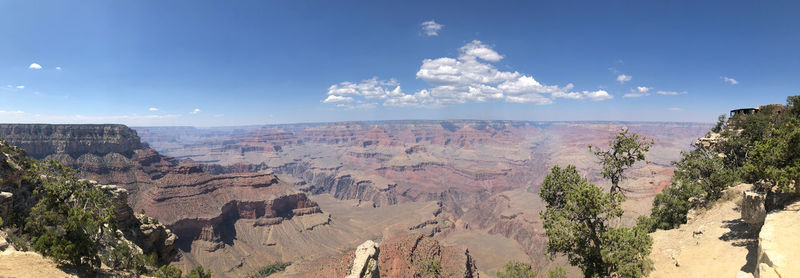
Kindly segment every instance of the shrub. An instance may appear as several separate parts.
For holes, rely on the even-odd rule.
[[[537,275],[532,266],[521,262],[512,260],[505,265],[502,270],[497,272],[497,278],[535,278]]]
[[[442,277],[442,268],[441,261],[437,259],[427,259],[423,261],[422,266],[422,270],[424,274],[427,274],[427,277],[436,277],[434,278]]]
[[[165,265],[161,267],[154,273],[154,277],[161,278],[181,278],[182,274],[182,270],[174,266],[169,265]]]
[[[566,272],[564,268],[560,266],[557,267],[548,271],[547,277],[550,278],[567,278],[567,276]]]
[[[277,263],[268,265],[260,269],[254,274],[248,276],[248,278],[257,278],[266,277],[272,274],[284,271],[291,263],[287,262],[285,263]]]
[[[188,278],[211,278],[211,274],[210,272],[206,272],[202,266],[197,266],[197,267],[191,270],[187,277]]]

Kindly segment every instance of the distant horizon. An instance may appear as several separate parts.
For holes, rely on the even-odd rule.
[[[345,123],[373,123],[396,122],[456,122],[460,121],[469,122],[513,122],[536,123],[633,123],[656,124],[694,124],[713,125],[715,122],[699,122],[677,121],[646,121],[624,120],[554,120],[550,121],[542,120],[497,120],[469,119],[464,118],[460,119],[407,119],[385,120],[362,120],[340,121],[318,122],[300,122],[280,123],[258,124],[234,125],[212,126],[173,125],[129,125],[121,123],[26,123],[0,122],[0,125],[123,125],[133,129],[138,128],[192,128],[201,129],[224,128],[235,128],[258,127],[270,126],[293,125],[319,125]]]

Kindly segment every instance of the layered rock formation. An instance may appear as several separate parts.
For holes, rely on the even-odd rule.
[[[40,124],[0,124],[0,138],[7,141],[16,146],[23,148],[29,156],[40,159],[52,154],[61,153],[69,155],[75,158],[85,154],[103,154],[112,153],[129,154],[136,150],[144,147],[135,131],[123,125],[62,125]]]
[[[203,169],[226,174],[260,171],[271,171],[282,177],[296,179],[294,188],[312,195],[330,195],[342,201],[354,200],[356,205],[366,207],[384,207],[410,202],[436,202],[442,205],[436,217],[421,220],[410,229],[442,240],[454,235],[461,237],[481,234],[498,235],[515,241],[538,265],[546,260],[542,255],[543,231],[537,217],[541,202],[536,195],[540,183],[552,165],[574,164],[598,185],[609,186],[601,176],[595,159],[587,149],[587,145],[604,146],[620,127],[626,126],[633,131],[655,139],[656,144],[648,155],[651,164],[637,166],[623,185],[633,190],[626,205],[627,221],[635,221],[636,216],[648,212],[654,195],[669,183],[672,173],[670,162],[712,126],[704,124],[657,123],[560,122],[555,123],[502,121],[397,121],[280,125],[229,129],[227,137],[221,129],[191,129],[139,128],[144,140],[157,149],[179,158],[189,158],[203,164]],[[469,242],[460,237],[457,242]]]
[[[184,254],[180,259],[198,259],[189,253],[197,240],[219,247],[231,245],[237,233],[248,232],[243,230],[279,224],[284,220],[299,216],[314,215],[325,218],[317,205],[306,197],[304,193],[294,191],[291,185],[281,182],[275,175],[268,173],[244,173],[213,175],[204,172],[200,165],[192,162],[182,163],[172,158],[163,156],[141,143],[135,131],[120,125],[1,125],[0,137],[31,150],[31,156],[58,160],[67,166],[78,169],[85,178],[97,181],[101,184],[116,184],[121,187],[100,185],[103,190],[114,196],[117,218],[120,222],[120,227],[127,238],[141,247],[144,252],[156,251],[163,263],[173,261],[178,250]],[[236,225],[240,219],[255,221],[249,225]],[[224,254],[204,254],[204,259]],[[145,211],[150,218],[133,212]],[[13,164],[3,164],[2,167],[13,167]],[[184,266],[189,269],[194,266],[190,263]],[[14,177],[4,179],[13,182]]]

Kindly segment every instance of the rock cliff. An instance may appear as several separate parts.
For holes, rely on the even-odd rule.
[[[291,185],[280,181],[275,175],[268,173],[235,173],[214,175],[204,172],[203,167],[191,161],[182,162],[162,155],[141,142],[136,132],[122,125],[21,125],[5,124],[0,126],[0,137],[31,150],[31,156],[38,158],[56,159],[65,165],[77,169],[84,178],[97,181],[101,184],[116,184],[120,187],[102,185],[105,191],[116,196],[115,201],[120,227],[128,239],[138,245],[145,252],[156,251],[163,263],[173,261],[178,253],[187,255],[195,241],[206,242],[218,249],[231,244],[237,233],[247,233],[260,227],[274,225],[297,216],[316,215],[327,219],[316,204],[308,199],[304,193],[295,191]],[[193,262],[227,256],[219,253],[208,252],[201,255],[190,255]],[[324,220],[307,221],[311,226],[325,224]],[[238,226],[239,220],[247,220],[253,223]],[[189,262],[183,267],[192,268],[194,263]],[[0,199],[0,213],[5,205]],[[149,218],[135,212],[144,211]],[[178,260],[185,261],[184,256],[178,256]],[[10,163],[2,167],[14,167]],[[13,176],[5,180],[14,181]],[[218,269],[211,269],[216,272],[223,273]]]
[[[25,124],[0,124],[0,137],[13,145],[24,148],[29,156],[40,159],[52,154],[66,154],[76,158],[87,153],[100,154],[114,153],[125,154],[130,154],[135,150],[144,147],[135,131],[123,125],[77,125]]]

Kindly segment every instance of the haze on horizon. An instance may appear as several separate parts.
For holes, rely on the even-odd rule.
[[[311,122],[425,119],[468,119],[550,121],[601,120],[624,121],[711,122],[727,110],[767,103],[783,103],[786,96],[800,93],[800,17],[800,3],[789,1],[752,2],[748,1],[619,1],[611,3],[573,1],[537,2],[420,1],[372,2],[248,1],[0,1],[0,123],[119,123],[137,126],[224,126]]]

